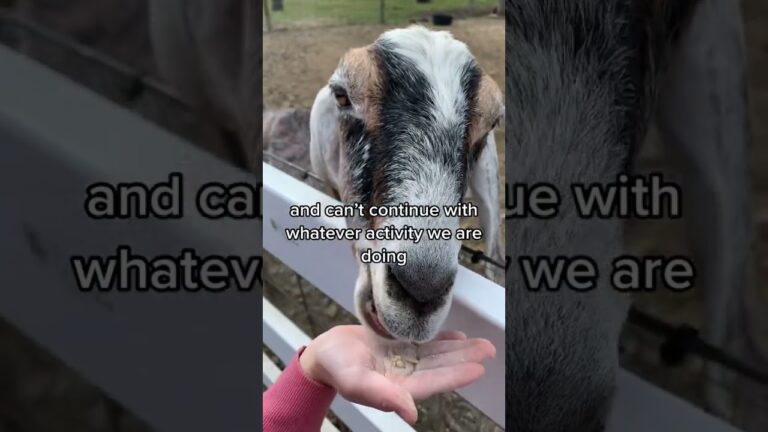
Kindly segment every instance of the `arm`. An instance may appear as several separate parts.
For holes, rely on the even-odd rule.
[[[336,393],[333,388],[312,379],[306,375],[300,361],[305,348],[301,348],[294,357],[274,385],[263,393],[263,432],[293,432],[318,431]]]

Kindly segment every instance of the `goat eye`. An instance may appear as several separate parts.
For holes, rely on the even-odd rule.
[[[343,108],[349,107],[351,104],[349,98],[347,94],[344,90],[334,90],[334,95],[338,107]]]

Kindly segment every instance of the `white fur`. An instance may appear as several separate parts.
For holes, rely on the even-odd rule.
[[[462,67],[467,63],[473,61],[473,57],[465,44],[453,38],[450,33],[445,31],[435,32],[420,26],[412,26],[405,29],[397,29],[389,31],[383,34],[380,39],[389,41],[396,45],[396,52],[410,59],[426,76],[432,85],[436,107],[435,116],[438,121],[447,123],[461,120],[461,114],[467,103],[462,97],[456,97],[463,95],[460,80]]]
[[[461,83],[462,72],[467,63],[474,61],[466,45],[456,40],[448,32],[432,32],[421,27],[414,26],[407,29],[392,30],[382,35],[380,39],[396,47],[395,51],[411,60],[425,76],[431,85],[436,106],[433,116],[435,121],[449,125],[464,122],[463,115],[467,103]],[[451,172],[427,160],[423,155],[438,145],[424,131],[411,129],[404,132],[408,141],[415,143],[402,154],[389,161],[388,170],[395,172],[402,181],[396,189],[388,191],[387,202],[442,206],[456,204],[456,179]],[[339,115],[332,92],[327,85],[319,91],[312,108],[310,125],[311,133],[310,153],[313,170],[344,198],[351,185],[347,184],[349,165],[345,159],[338,137]],[[498,237],[499,211],[498,182],[498,162],[495,145],[491,132],[481,157],[468,179],[479,205],[480,220],[486,236],[487,250],[501,261],[501,241]],[[383,264],[362,264],[356,287],[356,306],[359,317],[365,312],[362,303],[369,294],[373,296],[378,310],[389,318],[389,323],[408,323],[413,320],[405,308],[386,295],[386,269]],[[388,241],[357,245],[378,250],[401,251],[410,248],[409,257],[415,254],[429,262],[451,262],[451,268],[442,268],[448,272],[458,266],[459,241],[428,241],[423,239],[417,244],[401,241]],[[459,227],[459,217],[443,218],[390,218],[381,224],[400,228],[407,225],[417,228],[449,228],[453,230]],[[451,294],[445,304],[428,317],[425,326],[428,330],[420,336],[420,340],[436,335],[449,310]],[[342,63],[331,77],[329,83],[344,86],[348,85],[346,72]],[[346,112],[364,120],[359,101],[351,100],[353,107]],[[368,158],[369,149],[364,147],[363,158]],[[387,328],[391,333],[398,334],[397,328]],[[350,225],[360,223],[352,219],[347,219]]]

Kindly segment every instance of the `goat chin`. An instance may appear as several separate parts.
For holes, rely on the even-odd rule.
[[[386,339],[394,339],[406,342],[421,343],[434,339],[439,332],[450,308],[452,297],[450,292],[443,298],[439,306],[427,314],[419,313],[406,305],[400,303],[388,296],[384,275],[385,271],[384,265],[360,263],[360,269],[356,283],[354,299],[356,315],[360,321],[376,335]]]

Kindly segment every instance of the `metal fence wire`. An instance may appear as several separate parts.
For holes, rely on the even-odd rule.
[[[402,25],[412,22],[432,22],[434,18],[438,23],[449,24],[451,19],[455,18],[486,15],[499,12],[503,6],[503,1],[495,0],[265,0],[263,4],[264,10],[264,30],[318,27],[363,24],[379,24]]]

